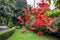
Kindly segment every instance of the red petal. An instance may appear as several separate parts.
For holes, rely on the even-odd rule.
[[[48,22],[46,25],[47,30],[48,29],[50,29],[50,24]]]
[[[38,36],[44,35],[43,34],[43,33],[39,31],[37,34],[38,34]]]
[[[32,22],[32,20],[28,20],[27,22]]]
[[[22,30],[23,33],[27,31],[28,30]]]
[[[41,0],[41,2],[44,2],[44,0]]]
[[[23,21],[22,19],[21,24],[24,24],[24,20]]]
[[[34,12],[35,14],[35,9],[33,8],[31,8],[31,12]]]
[[[42,20],[41,19],[40,25],[44,25],[46,23]]]
[[[40,26],[38,23],[36,23],[32,25],[35,27]]]
[[[27,22],[29,18],[27,17],[29,16],[25,16],[25,19]]]
[[[50,23],[50,24],[54,22],[55,20],[55,18],[48,18],[48,20]]]
[[[45,22],[42,20],[39,19],[34,22],[41,24],[39,25],[44,25]]]
[[[41,15],[42,19],[43,20],[47,19],[48,16],[46,15]]]
[[[25,13],[29,13],[28,7],[27,9],[26,7]]]
[[[18,16],[18,20],[21,20],[22,19],[21,16]]]
[[[34,28],[30,28],[30,30],[34,31],[36,29]]]
[[[30,28],[32,27],[28,26],[28,30],[30,30]]]

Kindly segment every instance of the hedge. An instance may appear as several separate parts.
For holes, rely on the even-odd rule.
[[[14,32],[15,31],[15,27],[11,28],[6,30],[0,31],[0,40],[7,40],[7,38],[11,36]]]

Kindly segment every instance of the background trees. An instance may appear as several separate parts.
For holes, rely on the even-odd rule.
[[[17,21],[14,21],[14,20],[17,20],[17,17],[18,15],[21,15],[22,17],[25,8],[26,8],[27,4],[25,0],[23,0],[21,1],[21,0],[0,0],[0,25],[8,25],[8,26],[14,23],[12,23]],[[15,18],[15,19],[14,19]],[[13,20],[13,21],[12,21]]]

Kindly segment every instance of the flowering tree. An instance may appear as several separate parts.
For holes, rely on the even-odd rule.
[[[40,31],[41,27],[43,27],[43,26],[47,28],[45,29],[52,31],[50,32],[55,32],[56,30],[55,31],[56,27],[55,29],[51,28],[51,24],[55,21],[55,18],[52,18],[47,15],[49,14],[44,14],[44,11],[47,9],[49,9],[49,4],[45,2],[43,1],[45,0],[41,0],[41,2],[37,3],[38,7],[39,8],[34,8],[28,9],[27,7],[24,14],[24,18],[25,20],[22,19],[21,16],[18,16],[18,20],[20,20],[23,26],[23,24],[30,24],[26,27],[29,28],[27,29],[32,31],[36,30],[37,27],[38,31],[38,33],[37,31],[38,36],[43,35],[43,32]],[[28,30],[24,30],[21,32],[26,32]]]

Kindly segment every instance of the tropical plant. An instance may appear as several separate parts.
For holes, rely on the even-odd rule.
[[[27,7],[24,13],[24,19],[21,18],[21,16],[18,16],[18,20],[20,20],[22,25],[26,24],[27,22],[28,28],[27,26],[28,30],[35,31],[33,30],[37,30],[38,37],[39,36],[44,34],[41,32],[42,27],[45,27],[46,25],[46,29],[52,31],[50,32],[55,32],[57,30],[53,28],[56,28],[54,27],[51,28],[51,24],[55,21],[55,18],[52,18],[47,15],[49,14],[44,14],[44,11],[49,8],[49,4],[44,2],[44,0],[41,0],[42,3],[39,2],[38,5],[38,9],[36,8],[31,8],[30,11]],[[26,30],[23,30],[23,32],[26,32]]]

